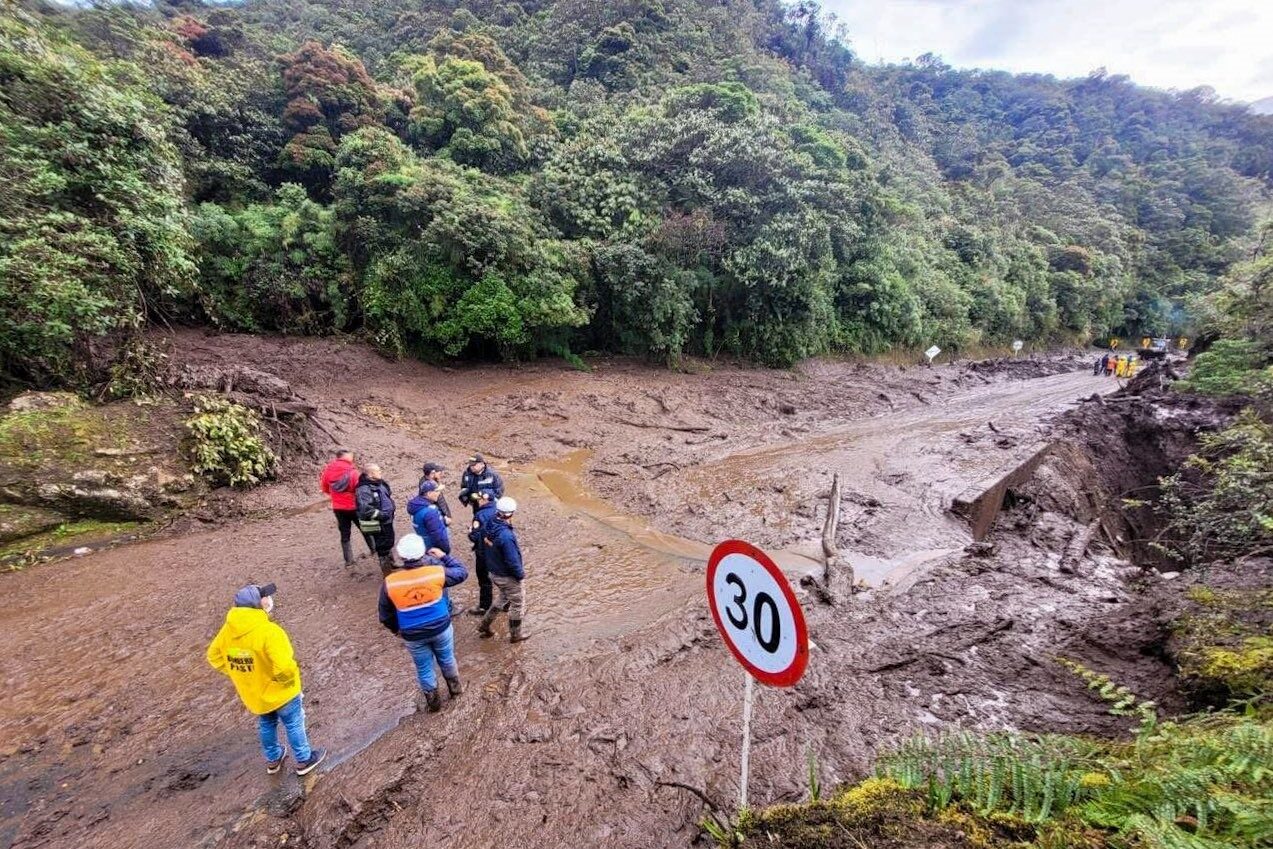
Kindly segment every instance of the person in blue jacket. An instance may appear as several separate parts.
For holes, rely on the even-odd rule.
[[[482,540],[483,535],[491,520],[495,519],[496,511],[495,505],[496,495],[490,490],[480,490],[476,497],[476,509],[468,536],[473,545],[475,568],[479,590],[479,598],[476,606],[468,611],[471,615],[484,616],[492,604],[493,596],[493,589],[487,566],[485,550]]]
[[[397,551],[404,564],[386,576],[379,595],[379,620],[383,626],[403,639],[414,662],[423,700],[430,712],[440,711],[441,703],[434,668],[435,659],[441,670],[453,699],[463,692],[454,651],[454,632],[446,589],[467,579],[467,570],[458,560],[436,548],[426,550],[423,540],[417,534],[408,534],[398,542]]]
[[[421,483],[418,496],[414,497],[408,502],[407,509],[411,516],[416,533],[424,540],[426,548],[437,548],[448,554],[452,553],[448,527],[439,505],[444,486],[432,480],[426,480]]]
[[[519,544],[511,522],[518,505],[513,498],[506,496],[496,499],[496,516],[487,524],[482,536],[487,568],[494,588],[499,590],[500,600],[489,607],[477,631],[482,638],[493,637],[491,626],[497,614],[507,609],[509,620],[510,642],[517,643],[528,638],[522,629],[525,606],[525,598],[523,589],[524,567]]]

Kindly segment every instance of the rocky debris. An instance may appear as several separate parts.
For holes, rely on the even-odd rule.
[[[8,412],[13,413],[40,411],[46,411],[71,408],[77,409],[85,406],[84,402],[75,394],[68,392],[47,392],[30,391],[21,394],[11,400],[7,406]]]

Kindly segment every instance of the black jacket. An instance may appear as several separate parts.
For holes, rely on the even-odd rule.
[[[476,511],[476,505],[470,502],[469,497],[480,490],[488,490],[494,493],[496,498],[503,496],[504,492],[504,483],[500,475],[488,463],[481,475],[474,474],[467,466],[462,476],[459,497],[461,503],[469,504]]]
[[[355,490],[356,507],[358,519],[362,521],[379,520],[383,525],[392,524],[394,517],[396,506],[392,498],[390,486],[386,480],[373,481],[363,476]]]

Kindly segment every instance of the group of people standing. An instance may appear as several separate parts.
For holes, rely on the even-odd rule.
[[[319,476],[320,490],[330,498],[346,568],[354,568],[353,529],[357,525],[370,554],[378,558],[382,576],[377,612],[382,626],[402,639],[415,666],[420,689],[418,705],[433,712],[441,709],[440,687],[433,665],[439,666],[451,699],[460,696],[463,689],[455,654],[453,618],[458,616],[448,590],[468,579],[468,568],[452,553],[453,514],[445,496],[444,465],[425,462],[415,495],[405,505],[414,530],[397,539],[393,491],[378,465],[369,463],[359,468],[351,451],[340,448]],[[312,748],[308,742],[299,671],[287,633],[270,618],[277,587],[270,584],[240,588],[224,623],[207,650],[207,661],[231,679],[246,708],[258,717],[258,731],[268,774],[279,772],[289,749],[278,740],[278,724],[282,722],[301,776],[317,768],[327,751]],[[476,633],[483,638],[494,637],[494,622],[501,612],[508,614],[510,643],[525,641],[524,565],[513,521],[518,503],[504,493],[504,481],[479,453],[469,457],[461,478],[458,500],[473,511],[466,535],[471,544],[479,587],[477,603],[467,612],[482,617]]]
[[[1094,377],[1102,375],[1123,378],[1133,378],[1139,365],[1139,359],[1130,355],[1120,355],[1107,353],[1094,362],[1093,373]]]

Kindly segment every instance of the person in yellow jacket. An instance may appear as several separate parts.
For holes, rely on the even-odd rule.
[[[296,761],[296,774],[302,777],[315,769],[325,758],[326,749],[311,749],[306,730],[300,674],[289,638],[283,629],[270,619],[276,588],[275,584],[243,586],[234,596],[234,605],[227,613],[225,622],[207,649],[207,660],[213,668],[229,677],[245,707],[258,717],[259,733],[268,775],[279,773],[287,754],[287,748],[278,739],[277,723],[282,722]]]

